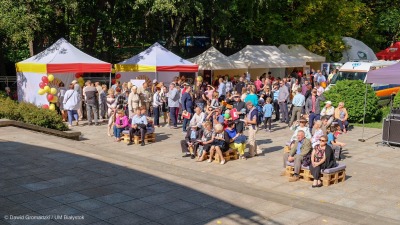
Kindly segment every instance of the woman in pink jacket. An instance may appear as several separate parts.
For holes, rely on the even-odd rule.
[[[124,110],[118,110],[116,117],[115,116],[115,121],[113,129],[114,130],[115,142],[117,142],[121,141],[121,134],[123,130],[127,127],[128,127],[129,123],[128,121],[128,117],[125,115]]]

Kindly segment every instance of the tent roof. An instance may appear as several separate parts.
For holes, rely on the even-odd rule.
[[[378,59],[389,60],[399,60],[400,58],[400,42],[396,42],[389,47],[377,53],[376,54],[376,55]]]
[[[160,72],[164,71],[173,72],[198,72],[198,65],[192,63],[188,61],[181,58],[165,48],[157,42],[156,43],[137,55],[136,55],[117,64],[115,67],[117,72]]]
[[[275,46],[250,45],[248,45],[238,52],[228,57],[231,59],[244,62],[251,68],[277,68],[298,67],[302,67],[306,64],[304,59],[301,59],[290,56],[282,52]]]
[[[278,49],[282,52],[294,57],[303,59],[307,62],[325,62],[326,58],[324,57],[311,52],[312,51],[307,50],[304,46],[300,45],[285,45],[283,44],[278,47]]]
[[[199,65],[199,70],[220,70],[241,69],[247,69],[248,67],[244,62],[238,61],[233,60],[223,54],[213,47],[211,47],[199,55],[188,60],[198,65]]]
[[[43,51],[38,54],[16,64],[17,72],[28,72],[47,73],[86,72],[111,72],[111,64],[97,59],[81,51],[75,47],[63,38],[61,38],[56,42],[52,45]]]
[[[342,39],[346,45],[347,45],[351,47],[342,52],[343,56],[340,62],[344,63],[350,61],[357,61],[361,60],[370,61],[378,60],[374,52],[364,43],[363,42],[353,38],[349,37],[343,37]]]
[[[400,84],[400,63],[396,63],[396,64],[389,66],[376,70],[371,70],[371,71],[367,73],[367,83],[386,84]]]

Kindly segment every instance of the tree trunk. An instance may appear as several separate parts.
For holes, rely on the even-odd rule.
[[[183,18],[182,16],[178,16],[175,20],[173,26],[171,34],[166,44],[166,45],[169,50],[172,46],[176,46],[176,39],[180,30],[182,24]]]

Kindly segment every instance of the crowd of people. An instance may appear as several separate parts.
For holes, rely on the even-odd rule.
[[[309,166],[316,178],[313,186],[320,186],[318,170],[335,166],[335,160],[340,160],[340,151],[345,144],[338,141],[339,135],[348,131],[348,114],[342,101],[335,108],[330,100],[325,99],[324,92],[328,80],[319,70],[303,76],[300,72],[284,78],[275,77],[270,73],[258,77],[253,81],[245,74],[235,79],[229,76],[219,77],[217,83],[213,85],[204,82],[199,76],[193,84],[187,83],[185,77],[177,77],[167,85],[156,80],[151,83],[146,82],[141,86],[136,86],[129,82],[123,83],[117,82],[107,91],[107,86],[87,81],[83,90],[74,80],[69,86],[69,90],[65,92],[61,98],[63,109],[68,112],[68,122],[71,127],[74,118],[78,124],[81,101],[85,101],[89,125],[94,118],[94,125],[98,125],[99,121],[108,118],[108,136],[114,136],[117,143],[121,140],[121,135],[124,130],[129,130],[131,142],[133,134],[139,136],[143,139],[149,126],[156,127],[162,126],[159,118],[163,118],[164,125],[174,129],[178,129],[178,124],[182,124],[182,131],[185,137],[181,142],[181,146],[183,157],[189,157],[199,162],[204,161],[210,162],[214,159],[219,159],[220,164],[225,164],[224,151],[237,151],[241,160],[254,157],[263,152],[256,144],[256,134],[258,130],[273,132],[274,123],[284,124],[293,131],[293,135],[288,141],[289,152],[284,154],[284,166],[289,162],[294,162],[294,175],[289,181],[298,181],[301,164]],[[245,152],[247,145],[249,153]]]

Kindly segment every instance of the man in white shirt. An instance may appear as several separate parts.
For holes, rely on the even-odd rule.
[[[200,128],[202,127],[202,123],[204,122],[205,117],[205,113],[201,111],[200,107],[196,107],[194,111],[195,111],[195,112],[190,122],[190,124],[194,124],[198,126]]]

